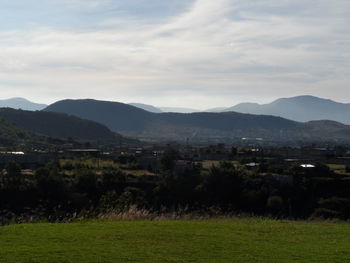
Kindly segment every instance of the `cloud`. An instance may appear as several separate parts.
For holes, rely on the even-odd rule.
[[[55,4],[63,5],[67,6],[71,8],[86,8],[93,9],[107,4],[111,2],[110,0],[53,0]]]
[[[137,1],[121,7],[121,1],[56,1],[73,9],[85,4],[96,18],[90,29],[72,26],[68,29],[43,24],[28,30],[17,29],[0,31],[0,89],[10,96],[13,91],[35,94],[49,100],[65,97],[83,97],[106,98],[118,100],[135,100],[155,103],[160,102],[202,108],[233,104],[239,100],[268,100],[275,97],[311,93],[315,95],[344,99],[343,93],[347,93],[350,73],[350,39],[349,18],[350,2],[339,0],[332,1],[268,0],[254,1],[232,0],[197,0],[190,5],[182,3],[177,7],[169,7],[168,15],[159,19],[133,13],[135,3],[157,7],[160,1]],[[111,15],[102,16],[100,12]]]

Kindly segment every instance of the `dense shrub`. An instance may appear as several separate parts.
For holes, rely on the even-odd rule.
[[[280,163],[265,162],[265,168],[267,172],[262,173],[257,169],[248,170],[243,167],[232,162],[223,162],[208,169],[202,169],[198,166],[190,166],[182,170],[174,170],[174,162],[179,156],[178,152],[170,150],[163,160],[163,170],[159,176],[143,176],[127,175],[112,161],[105,160],[99,161],[94,159],[84,160],[68,160],[58,163],[50,163],[36,170],[34,175],[21,175],[21,167],[15,163],[9,163],[6,170],[0,173],[0,216],[8,213],[21,214],[27,214],[54,219],[60,218],[64,215],[83,214],[95,215],[96,213],[113,211],[122,212],[134,207],[138,209],[146,209],[150,211],[173,211],[180,210],[209,212],[213,209],[225,213],[246,213],[258,215],[272,215],[278,217],[307,218],[312,215],[316,217],[350,219],[350,194],[347,190],[347,180],[342,180],[334,176],[333,172],[322,165],[313,169],[303,169],[298,166],[291,166],[284,169],[284,173],[293,177],[293,184],[284,184],[276,174],[267,171],[278,171]],[[131,157],[125,165],[134,164]]]

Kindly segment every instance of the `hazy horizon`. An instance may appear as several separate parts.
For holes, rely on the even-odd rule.
[[[175,105],[165,105],[159,104],[161,105],[146,103],[142,101],[124,101],[108,99],[87,98],[83,97],[79,98],[63,98],[66,99],[71,99],[76,100],[83,99],[81,100],[87,99],[100,100],[105,101],[118,102],[128,104],[142,104],[146,105],[153,106],[159,109],[164,108],[181,108],[190,110],[190,109],[194,110],[203,111],[211,109],[220,108],[227,108],[238,105],[238,104],[243,103],[258,103],[259,105],[268,104],[273,102],[276,100],[280,99],[297,97],[302,96],[307,96],[316,97],[322,99],[329,99],[336,102],[349,104],[350,102],[344,101],[333,100],[329,98],[323,98],[308,94],[301,94],[303,95],[299,95],[291,97],[282,97],[276,98],[270,101],[263,102],[251,101],[241,101],[231,105],[219,105],[212,107],[204,107],[200,108],[190,107],[185,107],[174,104]],[[62,99],[54,100],[48,103],[35,100],[32,100],[25,97],[10,97],[8,98],[0,98],[0,101],[4,100],[19,99],[25,99],[33,103],[49,105],[61,100]]]
[[[49,104],[55,101],[67,98],[88,98],[126,102],[136,102],[160,106],[202,109],[230,106],[243,102],[268,103],[278,98],[308,94],[341,102],[350,102],[348,87],[350,80],[350,2],[342,0],[329,1],[265,0],[257,2],[238,0],[209,0],[183,1],[135,0],[131,1],[111,0],[52,0],[48,1],[30,0],[25,1],[14,0],[2,2],[0,13],[0,89],[3,97],[24,97],[36,102]]]

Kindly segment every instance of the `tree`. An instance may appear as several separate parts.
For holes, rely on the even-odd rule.
[[[161,169],[164,171],[171,171],[174,169],[175,165],[175,161],[179,159],[180,157],[180,153],[176,150],[172,149],[168,149],[170,150],[165,151],[161,159]]]
[[[126,176],[122,171],[118,169],[119,170],[113,170],[104,172],[101,177],[101,191],[105,193],[110,191],[114,191],[119,194],[122,192],[126,184]]]
[[[220,206],[224,209],[230,210],[238,208],[243,187],[243,179],[240,171],[236,169],[232,163],[226,162],[222,162],[219,167],[214,166],[210,169],[209,173],[204,175],[203,181],[199,188],[202,194],[202,198],[206,201],[207,205],[211,205]]]
[[[21,183],[22,179],[21,174],[21,167],[18,163],[14,162],[10,162],[6,167],[6,174],[7,172],[6,178],[7,184],[15,187],[19,187]]]
[[[77,172],[78,173],[76,179],[76,186],[79,192],[82,193],[86,194],[89,198],[91,200],[96,200],[98,197],[98,181],[97,177],[95,173],[89,170],[82,169]]]
[[[56,166],[48,165],[49,166],[40,168],[35,172],[35,176],[37,183],[38,192],[40,196],[40,198],[49,203],[51,207],[55,205],[61,204],[65,202],[67,198],[67,190],[66,184],[62,177],[58,172],[58,170],[54,168]]]

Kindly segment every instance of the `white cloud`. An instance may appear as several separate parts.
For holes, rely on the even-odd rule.
[[[265,101],[277,96],[285,96],[310,93],[321,96],[327,96],[343,100],[345,93],[349,95],[348,88],[350,77],[350,37],[348,26],[350,2],[340,0],[328,1],[272,0],[253,1],[233,0],[198,0],[184,12],[158,24],[152,18],[149,24],[143,17],[138,20],[124,16],[116,18],[108,17],[99,23],[100,28],[87,31],[76,30],[62,31],[43,27],[27,31],[0,31],[0,90],[9,97],[14,91],[37,95],[50,100],[65,97],[84,97],[105,98],[128,101],[135,100],[158,104],[168,102],[175,105],[199,108],[233,104],[241,100]],[[87,2],[92,9],[105,1],[91,1]],[[67,1],[66,4],[78,4],[82,1]]]

